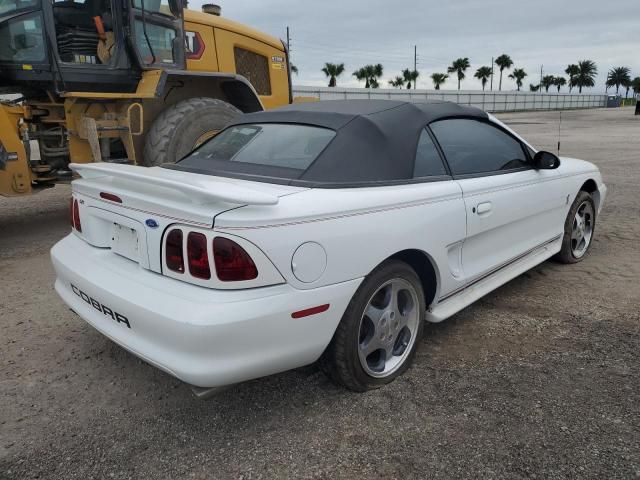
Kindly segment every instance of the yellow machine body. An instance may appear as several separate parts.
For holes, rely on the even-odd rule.
[[[119,139],[129,162],[141,163],[146,133],[156,118],[168,107],[182,100],[199,97],[217,98],[229,103],[244,111],[274,108],[291,102],[290,74],[287,51],[281,40],[220,16],[184,9],[185,48],[187,53],[185,70],[155,69],[143,71],[136,90],[130,93],[69,91],[56,95],[50,94],[47,101],[21,101],[17,103],[0,99],[0,165],[0,196],[14,196],[30,194],[35,187],[51,185],[62,180],[51,176],[50,169],[37,158],[37,146],[29,137],[35,128],[62,126],[60,140],[68,150],[69,162],[85,163],[103,160],[101,153],[101,139]]]

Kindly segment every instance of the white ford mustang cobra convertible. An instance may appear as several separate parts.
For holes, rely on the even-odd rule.
[[[192,385],[203,397],[220,387],[317,362],[338,383],[359,392],[387,384],[410,367],[425,321],[442,321],[499,286],[552,256],[566,263],[578,262],[587,254],[607,189],[593,164],[536,150],[495,118],[479,110],[445,102],[414,103],[360,100],[293,105],[274,111],[246,114],[176,164],[150,168],[112,164],[71,165],[81,178],[72,183],[71,215],[72,233],[52,247],[52,257],[57,275],[55,289],[71,309],[99,331],[142,359]]]

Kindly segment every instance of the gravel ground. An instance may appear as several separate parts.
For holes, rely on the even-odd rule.
[[[96,332],[68,311],[52,289],[54,277],[47,250],[68,232],[67,206],[70,189],[63,185],[28,198],[0,200],[0,479],[45,478],[76,479],[105,478],[442,478],[640,478],[640,315],[640,211],[638,199],[640,180],[640,119],[628,109],[563,112],[563,154],[591,160],[601,168],[610,191],[589,257],[573,267],[546,261],[440,325],[428,325],[413,367],[393,385],[362,395],[337,388],[312,366],[239,385],[207,402],[197,401],[185,385],[135,358]],[[558,112],[508,114],[500,117],[541,148],[556,150]]]

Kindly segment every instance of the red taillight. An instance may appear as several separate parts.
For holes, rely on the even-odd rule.
[[[189,232],[187,239],[187,252],[189,271],[192,276],[197,278],[207,280],[211,278],[211,275],[209,261],[207,250],[207,239],[204,234],[195,232]]]
[[[230,239],[222,237],[216,237],[213,241],[213,251],[216,270],[218,278],[222,281],[242,281],[255,279],[258,275],[257,269],[252,259],[242,247]]]
[[[74,198],[72,197],[70,198],[69,211],[69,217],[70,225],[73,229],[74,227]]]
[[[74,199],[73,204],[72,212],[73,224],[74,228],[79,232],[82,232],[82,229],[80,219],[78,201]]]
[[[171,270],[180,273],[184,273],[183,243],[183,230],[175,229],[168,234],[166,241],[165,255],[167,267]]]

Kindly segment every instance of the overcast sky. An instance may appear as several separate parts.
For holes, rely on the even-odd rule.
[[[471,64],[461,88],[480,88],[480,82],[472,77],[478,67],[491,64],[491,58],[507,52],[517,67],[524,68],[528,75],[523,86],[539,83],[541,63],[545,74],[563,75],[567,64],[590,58],[597,63],[599,74],[595,92],[603,91],[607,71],[613,66],[629,66],[633,77],[640,76],[640,0],[605,1],[601,0],[417,0],[391,1],[369,0],[316,1],[300,0],[219,0],[223,15],[284,39],[287,24],[291,32],[291,56],[300,73],[293,83],[304,85],[326,85],[327,81],[320,70],[325,62],[345,63],[346,71],[338,80],[338,86],[359,86],[352,72],[364,64],[381,62],[384,67],[384,85],[404,68],[413,66],[413,47],[417,44],[419,77],[418,88],[433,88],[429,76],[435,72],[445,72],[448,65],[457,57],[469,57]],[[515,89],[515,84],[504,73],[503,89]],[[457,89],[456,80],[451,77],[443,88]],[[190,8],[201,8],[202,0],[190,1]],[[493,86],[497,88],[497,75]]]

